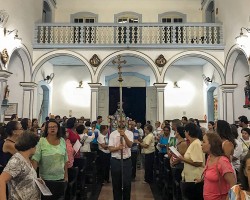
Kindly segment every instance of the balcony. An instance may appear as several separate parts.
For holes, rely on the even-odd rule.
[[[167,49],[180,48],[192,48],[215,49],[224,49],[222,28],[222,24],[212,23],[181,23],[172,24],[157,23],[125,24],[106,23],[86,24],[78,24],[72,23],[66,24],[52,23],[50,24],[42,23],[37,25],[36,23],[33,47],[36,49],[61,48],[163,48]]]

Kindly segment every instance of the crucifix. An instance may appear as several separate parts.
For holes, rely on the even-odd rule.
[[[117,58],[112,61],[113,64],[118,64],[118,81],[120,84],[119,83],[120,99],[120,109],[119,113],[120,115],[120,119],[118,123],[119,124],[120,122],[120,126],[122,126],[123,128],[123,129],[126,127],[123,127],[124,125],[124,123],[122,117],[122,84],[123,80],[122,75],[122,70],[121,72],[122,67],[121,64],[126,64],[126,62],[125,60],[121,60],[121,56],[119,55],[118,54]],[[124,183],[123,170],[123,149],[121,149],[121,177],[122,187],[121,185],[122,193],[122,200],[123,198]],[[124,140],[122,136],[120,136],[120,143],[123,144],[123,140]],[[119,125],[118,127],[119,130]]]

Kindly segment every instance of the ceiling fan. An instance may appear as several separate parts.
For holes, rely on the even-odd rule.
[[[55,75],[56,74],[52,73],[51,74],[46,76],[44,71],[42,69],[41,73],[43,78],[43,81],[46,81],[49,85],[53,79]]]

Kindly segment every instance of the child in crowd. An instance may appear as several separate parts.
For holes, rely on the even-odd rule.
[[[39,140],[38,136],[32,133],[23,132],[20,136],[15,144],[15,148],[19,151],[13,155],[4,169],[0,177],[0,200],[6,200],[6,184],[8,184],[8,193],[11,195],[9,199],[14,200],[19,200],[21,199],[26,200],[30,199],[35,200],[40,200],[40,191],[36,185],[35,180],[37,178],[37,174],[31,164],[30,157],[34,154],[36,150],[36,146]]]

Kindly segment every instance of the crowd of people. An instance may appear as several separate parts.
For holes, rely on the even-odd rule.
[[[144,184],[154,184],[156,168],[164,162],[171,175],[169,181],[172,198],[176,200],[186,199],[191,200],[203,199],[208,200],[239,199],[243,200],[249,198],[250,194],[249,182],[250,178],[250,156],[249,152],[250,142],[250,130],[248,126],[248,120],[246,116],[239,116],[239,124],[230,124],[224,120],[210,121],[206,123],[206,127],[202,127],[197,119],[188,119],[185,115],[181,119],[166,120],[162,122],[156,121],[154,128],[149,121],[142,127],[141,123],[132,120],[119,122],[116,130],[111,132],[108,125],[102,125],[102,116],[98,116],[96,121],[91,122],[82,118],[78,119],[56,116],[49,116],[40,128],[37,119],[24,118],[19,120],[17,115],[13,115],[10,122],[0,129],[1,133],[0,144],[0,167],[1,171],[0,182],[0,199],[5,199],[8,194],[14,199],[40,199],[44,197],[37,188],[36,183],[38,181],[49,186],[50,181],[61,183],[63,191],[67,189],[68,173],[74,164],[74,160],[83,156],[88,152],[97,152],[98,158],[98,181],[102,185],[110,182],[110,170],[111,174],[114,199],[130,199],[131,187],[131,182],[135,181],[138,162],[142,162],[145,169]],[[79,149],[74,148],[79,143]],[[6,185],[8,185],[8,192],[6,192]],[[53,188],[49,188],[53,194]],[[56,195],[51,199],[57,199]]]

